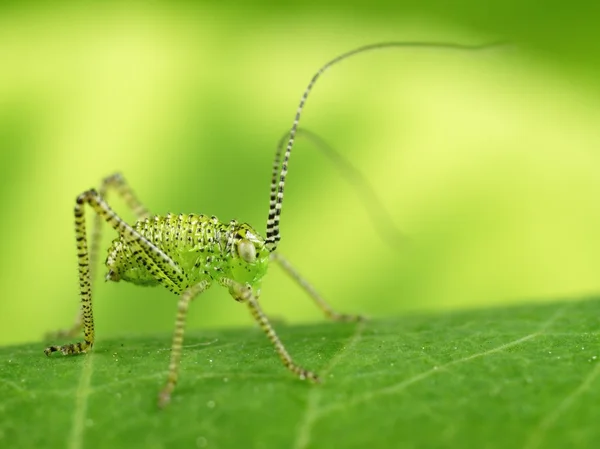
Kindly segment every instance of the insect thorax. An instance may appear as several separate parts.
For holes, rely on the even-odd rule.
[[[266,273],[270,254],[262,237],[248,224],[232,221],[228,223],[221,222],[215,217],[192,214],[167,215],[163,216],[153,216],[136,222],[134,228],[140,235],[169,257],[181,269],[183,279],[178,286],[180,291],[203,280],[218,279],[224,277],[259,288],[261,279]],[[121,236],[112,242],[106,262],[109,271],[106,276],[107,280],[117,281],[122,280],[139,285],[153,286],[161,283],[161,274],[150,268],[147,259],[141,248],[134,239]],[[251,245],[252,254],[248,255],[248,249]],[[156,268],[161,268],[159,263]]]

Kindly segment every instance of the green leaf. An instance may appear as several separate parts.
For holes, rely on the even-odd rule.
[[[600,347],[598,343],[600,300],[379,320],[357,325],[330,323],[297,327],[277,326],[280,336],[297,362],[322,374],[326,383],[316,386],[294,379],[282,366],[269,342],[258,329],[188,332],[182,360],[181,379],[168,409],[157,410],[157,395],[164,382],[169,355],[170,335],[105,340],[101,337],[92,353],[82,356],[45,358],[42,343],[0,348],[0,447],[139,448],[185,447],[230,448],[396,448],[412,447],[509,448],[590,448],[600,441]]]

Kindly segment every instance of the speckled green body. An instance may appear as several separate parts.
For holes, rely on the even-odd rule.
[[[137,221],[133,227],[139,234],[167,255],[180,268],[182,281],[176,282],[174,292],[179,294],[186,289],[203,281],[210,281],[226,278],[252,286],[253,290],[259,290],[261,280],[266,273],[270,254],[262,237],[248,224],[232,221],[228,223],[220,222],[216,217],[194,214],[169,214],[165,216],[153,216]],[[117,281],[122,280],[138,285],[153,286],[162,284],[160,273],[152,273],[142,257],[136,257],[139,251],[122,235],[113,241],[109,250],[106,264],[108,268],[107,280]],[[238,251],[238,244],[245,239],[254,245],[256,256],[254,263],[249,263],[241,258]]]

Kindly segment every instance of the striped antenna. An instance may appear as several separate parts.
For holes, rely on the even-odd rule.
[[[270,207],[268,215],[265,244],[270,251],[274,252],[281,237],[279,231],[279,224],[282,206],[285,183],[291,151],[294,144],[302,112],[308,97],[319,77],[332,66],[355,55],[375,50],[394,48],[416,48],[470,51],[482,50],[503,45],[505,43],[497,42],[489,44],[474,45],[447,43],[425,42],[386,42],[363,46],[339,55],[322,66],[313,76],[302,96],[291,128],[283,160],[281,162],[281,154],[282,146],[278,147],[274,160],[270,196]]]

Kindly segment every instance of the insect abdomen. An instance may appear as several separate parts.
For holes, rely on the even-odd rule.
[[[187,276],[180,288],[182,290],[204,279],[212,277],[211,272],[218,271],[222,262],[227,256],[227,226],[214,217],[192,214],[184,214],[176,215],[170,214],[166,216],[155,216],[140,220],[134,225],[135,230],[161,250],[175,262]],[[121,236],[114,240],[110,248],[106,264],[109,270],[107,279],[116,281],[121,280],[147,286],[159,285],[155,274],[151,273],[139,256],[135,257],[136,252],[135,248]]]

